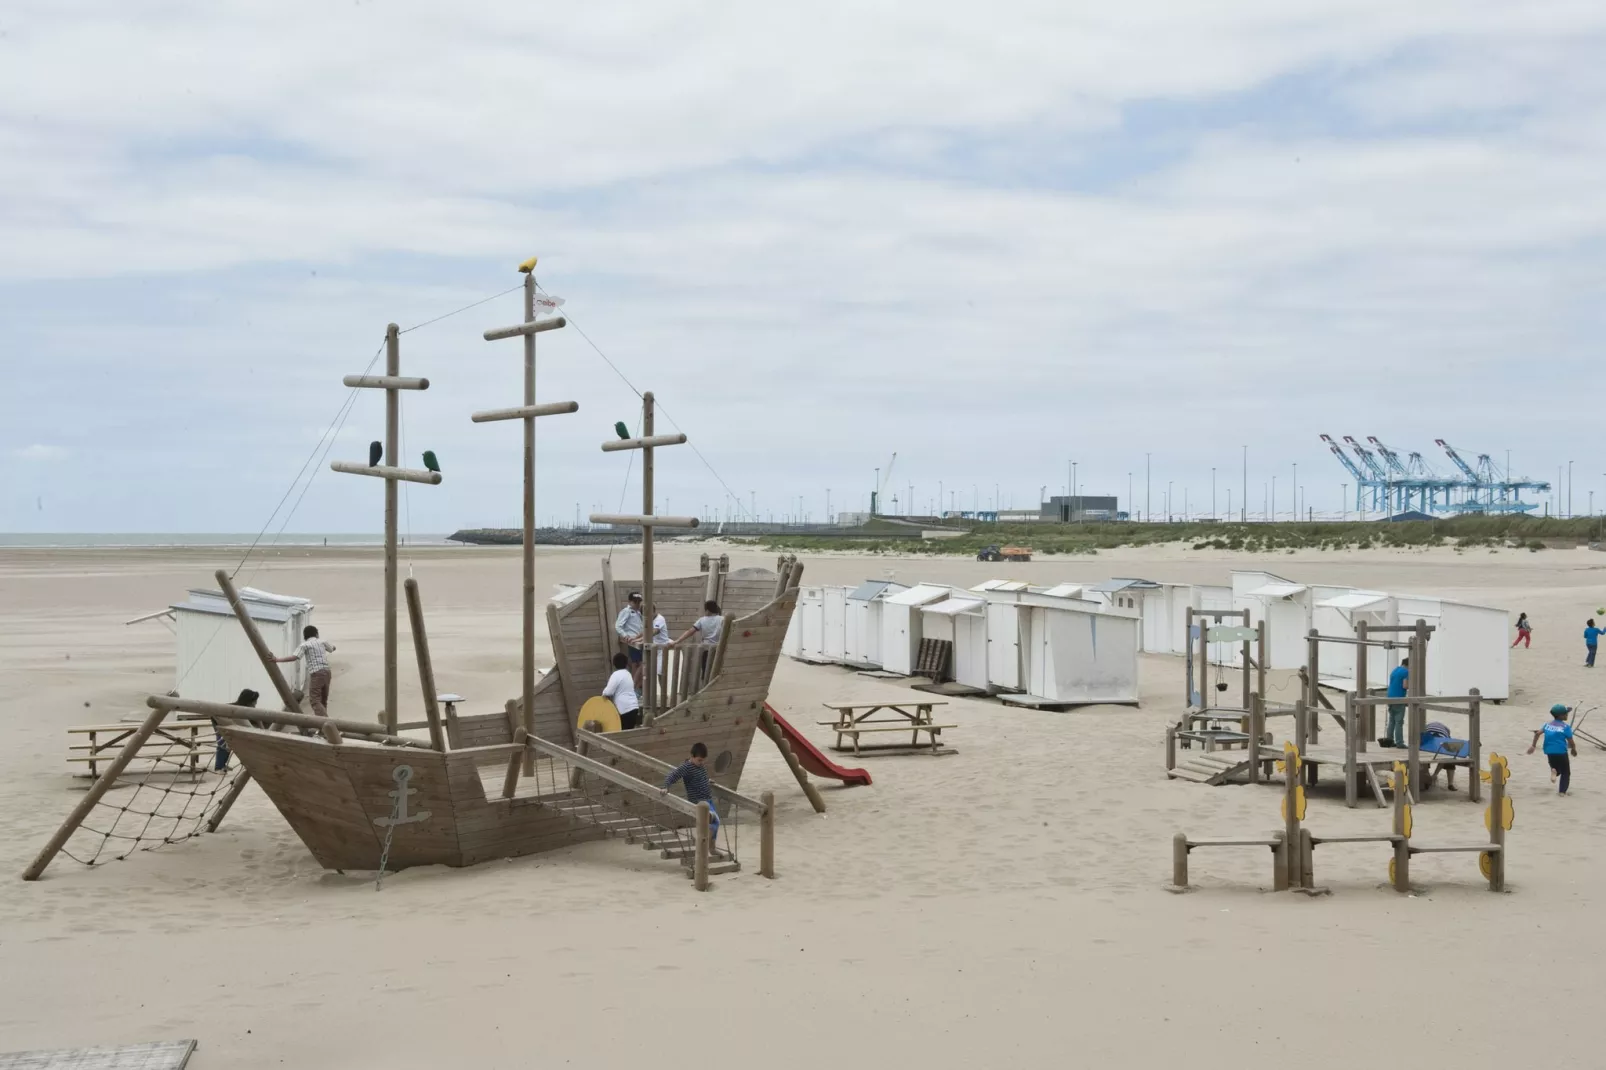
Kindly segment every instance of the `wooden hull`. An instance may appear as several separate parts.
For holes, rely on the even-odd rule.
[[[219,729],[229,746],[322,866],[340,870],[378,870],[395,870],[422,865],[462,866],[547,851],[603,837],[605,830],[562,809],[568,790],[566,766],[542,758],[535,777],[522,779],[512,798],[501,798],[501,772],[521,749],[510,742],[519,712],[511,703],[508,713],[458,719],[451,734],[458,749],[443,752],[349,742],[333,745],[322,739],[231,725]],[[614,738],[647,756],[678,765],[697,741],[708,745],[712,778],[729,789],[738,787],[797,596],[795,587],[753,613],[733,621],[718,671],[699,692],[658,717],[654,726],[615,734]],[[653,803],[660,771],[611,755],[607,764],[638,779],[640,786],[611,784],[594,789],[613,809],[638,815],[664,828],[684,827],[685,819]],[[544,678],[537,694],[537,736],[571,748],[579,703],[596,691],[565,687],[559,677],[567,659],[560,652],[558,668]],[[586,603],[569,613],[592,628],[595,607]],[[394,823],[397,790],[407,788],[405,820]],[[563,644],[562,619],[554,646]],[[397,769],[410,770],[399,783]]]

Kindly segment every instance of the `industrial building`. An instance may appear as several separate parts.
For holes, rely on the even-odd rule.
[[[1117,496],[1074,495],[1051,496],[1041,507],[1039,515],[1042,520],[1064,522],[1094,522],[1124,520],[1128,516],[1119,510]]]

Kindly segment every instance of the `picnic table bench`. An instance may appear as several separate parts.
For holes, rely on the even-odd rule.
[[[187,771],[197,776],[210,765],[216,742],[215,728],[208,719],[166,721],[157,728],[140,748],[134,760],[149,763],[151,768],[169,767],[178,772]],[[88,764],[87,776],[91,778],[98,776],[97,764],[111,761],[120,753],[128,739],[141,727],[141,721],[124,721],[119,723],[68,727],[69,741],[67,761],[71,764]],[[88,737],[86,742],[75,742],[75,737]]]
[[[832,750],[860,755],[867,751],[883,750],[920,751],[937,755],[955,753],[952,749],[943,747],[941,736],[943,729],[958,728],[958,724],[939,724],[934,722],[934,707],[948,703],[929,701],[897,701],[859,704],[821,703],[836,714],[833,720],[817,722],[835,732],[837,738]],[[861,733],[909,732],[909,741],[861,744]],[[877,718],[872,715],[882,711],[897,715]],[[921,741],[922,732],[929,741]],[[845,739],[851,740],[851,744],[844,744]]]

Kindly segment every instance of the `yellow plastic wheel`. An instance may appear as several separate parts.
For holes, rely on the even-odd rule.
[[[1514,804],[1512,799],[1508,795],[1502,799],[1503,804],[1502,811],[1502,828],[1507,831],[1512,830],[1514,823]]]
[[[1403,806],[1402,823],[1402,833],[1407,839],[1412,835],[1413,823],[1412,807],[1408,802]]]
[[[1296,815],[1297,820],[1304,821],[1306,814],[1306,793],[1303,785],[1297,785],[1295,791]]]
[[[595,696],[586,700],[581,707],[576,724],[576,728],[583,727],[587,721],[598,721],[602,726],[602,731],[606,733],[621,731],[622,724],[619,712],[612,701],[602,696]]]
[[[1486,880],[1491,878],[1493,865],[1493,855],[1489,852],[1480,852],[1478,856],[1478,864],[1480,873]]]
[[[1392,855],[1389,859],[1387,868],[1388,876],[1388,880],[1391,886],[1396,882],[1396,860]]]

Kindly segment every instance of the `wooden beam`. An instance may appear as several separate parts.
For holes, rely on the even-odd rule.
[[[512,408],[479,411],[471,415],[471,422],[478,423],[531,418],[577,412],[579,407],[576,402],[568,401],[523,406]]]
[[[540,320],[529,320],[512,326],[489,329],[482,334],[485,341],[494,341],[517,337],[530,337],[536,334],[565,327],[568,323],[563,316]],[[533,310],[527,301],[526,316],[533,315]],[[533,275],[526,275],[527,280],[533,279]],[[534,293],[527,286],[527,292]]]
[[[698,802],[697,807],[697,818],[695,838],[694,881],[696,890],[705,891],[708,886],[708,873],[710,842],[710,808],[708,802]]]
[[[761,708],[759,722],[761,728],[778,748],[792,773],[816,812],[823,814],[826,810],[825,802],[794,754],[779,727],[767,708]]]
[[[414,377],[404,377],[393,375],[376,376],[358,375],[348,375],[343,378],[343,386],[354,388],[402,389],[411,390],[427,390],[430,384],[428,378]]]
[[[766,791],[762,795],[763,810],[761,816],[760,865],[759,870],[760,876],[770,879],[775,878],[774,863],[774,793]]]
[[[577,717],[582,700],[575,690],[575,675],[571,670],[567,647],[563,638],[557,606],[549,603],[547,607],[547,620],[555,662],[555,669],[559,674],[559,683],[565,707],[566,718]],[[523,726],[531,737],[535,734],[533,706],[533,700],[524,707],[522,718]],[[533,773],[533,769],[526,767],[526,775]]]
[[[655,435],[605,441],[600,448],[605,452],[613,452],[630,450],[650,449],[665,446],[683,444],[687,442],[687,436],[682,433],[677,434]]]
[[[383,724],[322,717],[296,712],[282,712],[168,696],[149,696],[145,703],[153,709],[194,713],[221,720],[244,722],[253,727],[264,724],[283,725],[320,730],[324,723],[332,723],[345,734],[368,738],[393,745],[423,749],[429,749],[423,741],[389,734]]]
[[[161,708],[153,708],[115,757],[32,862],[23,872],[22,879],[30,882],[37,879],[100,800],[115,783],[127,766],[170,712]]]
[[[386,465],[370,466],[344,461],[333,461],[330,466],[333,471],[346,474],[355,474],[385,479],[387,482],[400,481],[432,485],[439,485],[442,481],[442,473],[425,470],[410,469]]]
[[[650,528],[660,527],[681,528],[696,528],[701,524],[697,517],[616,514],[591,514],[588,519],[592,523],[618,526]]]
[[[436,695],[436,686],[418,585],[415,579],[409,577],[405,582],[404,586],[420,681],[431,743],[434,750],[445,751],[447,747]]]
[[[397,631],[398,527],[398,481],[407,470],[400,468],[399,437],[400,399],[396,390],[387,390],[385,394],[386,406],[385,469],[395,471],[393,476],[384,476],[384,623],[383,646],[384,668],[384,721],[387,731],[394,733],[398,719],[398,636]],[[386,345],[386,376],[400,376],[399,327],[392,323],[387,326]],[[414,470],[412,474],[426,475],[425,483],[440,483],[440,473],[418,473]]]
[[[578,737],[591,746],[597,749],[638,764],[656,773],[667,774],[677,767],[651,756],[613,738],[607,734],[583,727],[578,731]],[[720,801],[730,803],[732,807],[745,809],[754,813],[762,813],[767,804],[710,781],[710,789]],[[588,721],[587,725],[597,723]]]

